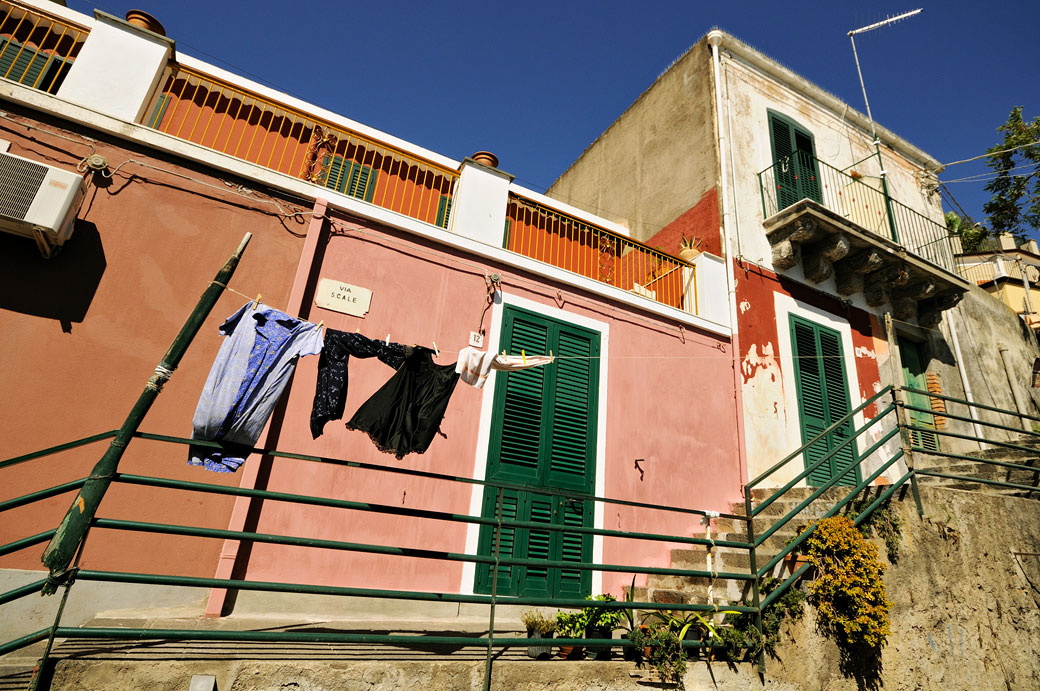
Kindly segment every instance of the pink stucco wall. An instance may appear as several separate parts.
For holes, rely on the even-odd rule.
[[[309,318],[335,328],[408,344],[439,345],[439,364],[452,363],[473,329],[491,327],[491,309],[479,323],[486,301],[484,270],[501,273],[505,292],[558,309],[557,298],[563,297],[563,311],[609,324],[605,456],[598,460],[597,474],[603,474],[606,496],[693,508],[726,510],[739,495],[732,366],[728,341],[657,317],[385,229],[371,230],[347,219],[333,219],[334,232],[321,240],[312,286],[321,278],[332,278],[374,290],[371,312],[363,319],[316,308],[308,295]],[[301,360],[288,400],[284,421],[273,433],[279,448],[335,458],[474,478],[487,462],[477,447],[483,393],[459,382],[437,437],[426,454],[398,460],[377,450],[363,433],[346,430],[341,421],[328,423],[324,436],[312,441],[308,426],[318,361],[316,357]],[[251,579],[450,592],[464,588],[462,563],[257,544],[240,563],[236,574]],[[401,475],[283,459],[253,460],[261,464],[261,485],[273,490],[468,514],[473,485],[405,477]],[[253,514],[257,531],[385,545],[396,545],[451,552],[465,552],[465,524],[267,502]],[[696,517],[606,505],[603,528],[688,535],[704,532]],[[391,376],[391,370],[377,360],[351,360],[346,417]],[[612,563],[668,565],[668,543],[606,540],[603,559]],[[603,590],[617,592],[632,576],[606,574]],[[633,461],[644,458],[642,476]]]
[[[302,224],[277,216],[261,189],[249,199],[224,186],[220,177],[115,143],[91,130],[93,147],[110,162],[110,171],[127,162],[109,181],[90,182],[73,237],[55,258],[43,260],[31,240],[0,233],[0,418],[4,421],[0,444],[0,460],[118,428],[201,294],[248,230],[254,236],[230,285],[246,293],[262,292],[267,303],[284,307],[300,253]],[[221,547],[219,540],[92,530],[82,565],[88,568],[211,576]],[[224,293],[145,420],[141,430],[188,437],[198,397],[221,340],[217,326],[246,299]],[[226,527],[233,500],[229,497],[116,485],[105,498],[98,516],[220,528]],[[0,501],[86,476],[107,447],[106,441],[0,470]],[[92,147],[74,129],[60,131],[61,139],[47,133],[57,128],[47,122],[30,132],[8,121],[0,137],[11,142],[11,153],[72,171]],[[131,441],[119,471],[199,481],[201,471],[187,466],[187,447],[139,440]],[[72,492],[0,514],[0,545],[56,527],[75,496]],[[0,558],[0,568],[41,569],[42,544]],[[236,483],[238,478],[205,473],[207,482]]]

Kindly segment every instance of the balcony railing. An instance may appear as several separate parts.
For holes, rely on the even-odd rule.
[[[237,158],[338,191],[376,205],[440,227],[447,227],[453,196],[458,178],[457,172],[271,100],[177,64],[170,64],[147,110],[143,123],[155,129]]]
[[[758,174],[764,218],[768,218],[803,199],[810,199],[872,233],[895,241],[922,259],[951,272],[955,270],[951,237],[945,226],[930,219],[895,200],[888,199],[895,227],[893,235],[886,209],[886,199],[882,190],[863,181],[863,176],[855,177],[826,164],[807,152],[797,151]]]
[[[512,194],[509,198],[504,246],[511,251],[622,289],[692,314],[698,314],[695,267],[687,262],[624,236],[580,220],[531,200]]]
[[[957,270],[962,277],[976,284],[982,284],[1000,278],[1009,278],[1021,281],[1024,273],[1018,263],[1011,259],[1006,260],[1000,257],[972,265],[958,265]],[[1040,272],[1035,266],[1026,266],[1026,275],[1031,285],[1036,286],[1040,280]]]
[[[49,93],[56,93],[89,33],[86,29],[68,23],[63,20],[17,4],[0,1],[0,77]]]

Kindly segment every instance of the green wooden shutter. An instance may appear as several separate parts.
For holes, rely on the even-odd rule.
[[[554,417],[548,481],[552,486],[589,492],[593,489],[588,465],[593,458],[596,442],[595,411],[589,409],[589,402],[596,399],[599,346],[598,333],[594,340],[586,333],[561,330],[558,336],[555,353],[562,357],[555,363],[553,395]]]
[[[452,198],[446,195],[442,195],[439,200],[436,221],[436,225],[443,228],[447,228],[452,204]]]
[[[851,411],[840,336],[837,332],[792,315],[790,316],[802,441],[807,443]],[[851,442],[818,468],[810,472],[806,482],[811,486],[821,486],[840,473],[844,472],[839,485],[854,485],[858,480],[858,468],[844,473],[856,459],[855,442]],[[814,464],[851,435],[854,427],[852,420],[848,420],[825,437],[805,450],[803,455],[806,469]]]
[[[520,543],[523,531],[504,526],[501,531],[499,550],[499,556],[503,559],[522,557],[526,551]],[[520,566],[500,565],[498,571],[497,592],[504,595],[516,595],[519,588]],[[524,515],[521,506],[523,499],[522,493],[515,490],[503,490],[502,516],[504,520],[517,520],[519,515]],[[491,592],[494,565],[479,564],[477,570],[477,578],[475,590],[479,592]],[[484,529],[480,533],[478,544],[478,554],[491,556],[495,553],[494,530]],[[496,489],[488,488],[485,492],[481,516],[495,517],[497,505],[498,493]]]
[[[799,200],[795,168],[793,139],[790,124],[774,114],[770,113],[769,118],[770,135],[773,154],[775,183],[777,190],[777,211],[782,210],[794,204]]]
[[[0,76],[30,86],[36,84],[39,88],[38,80],[42,82],[41,74],[47,65],[49,56],[30,46],[24,46],[20,43],[11,39],[1,39],[0,44]]]
[[[927,390],[927,378],[925,373],[924,360],[917,343],[899,337],[898,345],[902,362],[903,379],[907,387],[920,390]],[[927,451],[935,451],[939,450],[938,436],[932,432],[910,431],[910,438],[913,446]],[[907,411],[911,425],[935,429],[935,417],[930,413],[924,413],[916,411]],[[930,408],[931,399],[927,395],[907,392],[907,398],[910,405],[921,408]]]
[[[587,570],[556,569],[553,596],[561,598],[579,598],[590,594],[591,584],[591,572]],[[560,532],[558,536],[559,545],[558,552],[554,552],[558,560],[578,562],[591,560],[592,548],[592,536],[587,534]],[[577,501],[562,497],[557,499],[557,511],[556,522],[566,526],[593,527],[593,502]]]
[[[158,99],[152,113],[147,121],[148,126],[154,128],[158,128],[162,121],[171,98],[170,94],[161,94]]]
[[[551,403],[546,395],[548,380],[551,370],[551,366],[493,375],[500,378],[496,385],[495,413],[491,433],[498,444],[493,444],[489,458],[490,475],[498,478],[540,486],[539,462],[548,439],[548,420]],[[550,350],[550,321],[537,316],[508,309],[503,320],[503,345],[511,354],[523,350],[532,354],[544,354]]]
[[[378,174],[371,166],[363,165],[354,161],[345,161],[343,157],[335,154],[330,162],[328,174],[326,178],[325,187],[361,199],[371,203]]]
[[[822,369],[829,425],[846,416],[851,411],[840,338],[839,333],[820,327],[818,331],[821,358],[820,363]],[[845,445],[830,458],[831,476],[842,474],[839,485],[854,486],[858,480],[856,471],[851,469],[856,457],[854,441]],[[829,447],[833,449],[852,436],[854,429],[853,419],[849,419],[829,434]]]
[[[806,198],[822,203],[822,192],[814,149],[814,141],[811,133],[784,116],[770,111],[768,117],[777,191],[778,211]]]
[[[591,494],[594,486],[597,428],[599,352],[600,335],[596,332],[513,307],[504,308],[502,346],[513,355],[523,350],[532,355],[552,353],[561,356],[552,365],[514,372],[499,372],[496,385],[487,478],[531,486],[532,492],[520,491],[517,502],[520,520],[566,526],[593,526],[593,503],[537,493],[539,487],[550,487]],[[589,594],[591,575],[588,571],[540,567],[536,565],[518,569],[514,577],[504,577],[500,571],[498,592],[504,595],[555,597],[579,597]],[[510,543],[520,557],[558,561],[586,561],[591,560],[592,536],[576,533],[520,529]],[[478,569],[476,591],[490,592],[492,569],[486,566]],[[493,530],[486,527],[481,530],[480,554],[491,554]],[[493,516],[495,489],[485,491],[484,516]]]

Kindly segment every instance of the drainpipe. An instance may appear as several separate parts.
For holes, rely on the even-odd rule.
[[[715,120],[718,131],[719,152],[718,159],[720,164],[719,187],[722,200],[722,222],[720,230],[726,254],[727,297],[730,314],[732,359],[735,395],[734,399],[738,452],[738,460],[740,473],[743,483],[750,479],[747,462],[743,412],[740,347],[734,266],[735,257],[730,236],[732,221],[729,197],[726,187],[727,173],[727,162],[724,153],[727,149],[728,143],[727,134],[723,129],[721,82],[720,47],[724,34],[718,30],[712,30],[707,36],[707,40],[712,49],[712,59],[715,99]]]
[[[962,356],[957,333],[958,329],[954,317],[956,311],[951,309],[947,314],[949,321],[949,326],[954,353],[958,364],[958,370],[966,400],[970,403],[974,402],[973,395],[964,365],[964,361]],[[985,438],[985,434],[978,422],[979,416],[975,407],[968,405],[969,414],[973,421],[972,425],[975,434],[979,442],[980,448],[984,448],[981,440]]]
[[[1002,344],[998,344],[998,348],[1013,397],[1016,409],[1020,415],[1028,415],[1028,409],[1022,396],[1015,384],[1012,374],[1012,368],[1009,362],[1008,349],[1006,345]],[[1031,432],[1032,428],[1029,420],[1020,416],[1020,422],[1024,430]]]

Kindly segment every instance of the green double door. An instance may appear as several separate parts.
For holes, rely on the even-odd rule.
[[[898,345],[902,367],[903,380],[906,387],[922,391],[928,390],[924,356],[918,343],[899,336]],[[939,451],[939,438],[933,431],[917,430],[910,430],[911,446],[928,451]],[[935,430],[935,418],[933,414],[916,410],[907,410],[909,422],[913,426]],[[907,392],[907,402],[916,408],[929,409],[931,400],[926,394]]]
[[[802,441],[806,444],[847,415],[851,411],[841,338],[838,332],[795,315],[790,315],[792,349],[794,357]],[[858,466],[849,470],[857,456],[855,441],[842,445],[853,433],[854,425],[851,417],[804,451],[803,457],[807,470],[830,453],[829,459],[811,471],[807,478],[808,486],[822,486],[835,477],[840,477],[836,485],[851,486],[857,484],[860,478]]]
[[[549,354],[558,356],[553,364],[515,372],[497,372],[486,479],[522,487],[502,491],[502,519],[561,526],[592,527],[594,506],[592,501],[576,500],[538,491],[545,488],[592,495],[595,481],[600,333],[507,305],[503,314],[502,347],[512,354]],[[499,557],[548,561],[591,561],[592,539],[588,534],[527,528],[503,527],[499,544]],[[496,593],[503,595],[578,598],[589,594],[591,585],[589,571],[533,565],[499,565]],[[477,564],[475,592],[491,593],[493,566]],[[494,556],[494,527],[482,526],[478,548],[481,555]],[[485,487],[481,514],[485,517],[495,517],[499,490]]]

